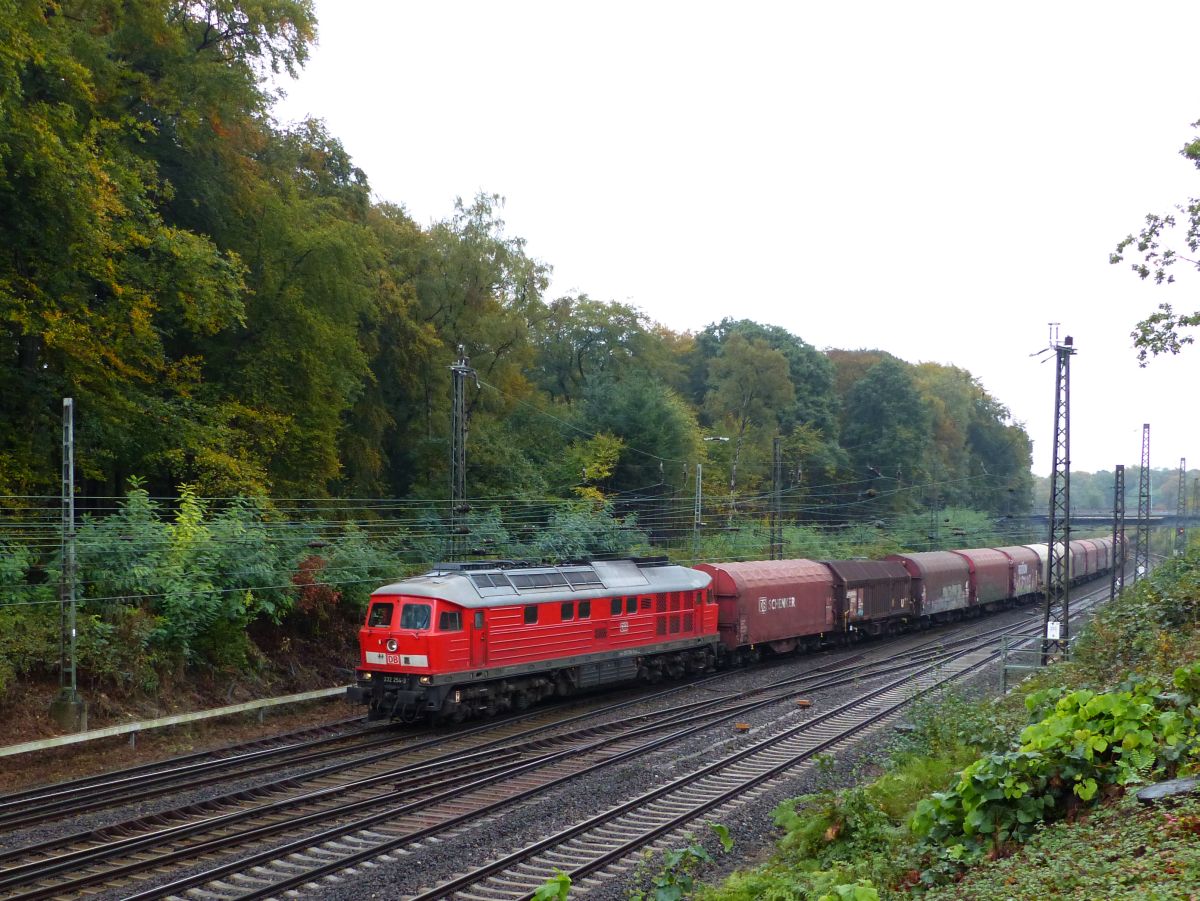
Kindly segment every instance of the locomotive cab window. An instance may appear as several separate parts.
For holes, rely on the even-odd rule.
[[[474,628],[479,629],[484,628],[484,620],[485,620],[483,612],[477,611],[474,615]]]
[[[570,602],[564,602],[561,606],[561,621],[566,622],[571,621],[574,617],[574,605]]]
[[[586,619],[590,618],[591,612],[591,604],[590,600],[579,601],[578,617],[581,619]]]
[[[431,605],[406,603],[402,606],[400,624],[400,628],[419,630],[430,628],[431,618]]]
[[[636,612],[637,608],[637,598],[632,596],[625,598],[625,612],[631,614]]]
[[[439,616],[439,622],[438,629],[442,632],[456,632],[462,630],[462,623],[461,612],[457,611],[442,611]]]
[[[622,598],[611,598],[611,615],[616,616],[620,615],[622,611]]]
[[[368,623],[368,627],[386,627],[391,625],[394,608],[393,603],[376,602],[371,607]]]
[[[526,605],[524,608],[524,623],[529,624],[534,624],[538,622],[538,609],[536,605]]]

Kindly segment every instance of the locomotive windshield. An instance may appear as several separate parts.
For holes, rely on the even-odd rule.
[[[391,603],[377,602],[372,604],[368,620],[368,627],[385,627],[390,626],[392,618],[394,605]]]
[[[418,630],[429,629],[431,620],[431,605],[425,604],[405,603],[402,607],[401,613],[400,628]]]

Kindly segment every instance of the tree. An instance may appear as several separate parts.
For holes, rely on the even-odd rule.
[[[999,514],[1006,514],[1025,509],[1029,501],[1030,481],[1030,442],[1022,426],[1012,423],[1008,409],[994,399],[970,373],[963,369],[923,362],[913,369],[915,382],[931,415],[932,441],[929,460],[941,502],[948,505],[970,507]]]
[[[1189,256],[1166,244],[1166,233],[1177,227],[1176,213],[1146,214],[1145,224],[1135,237],[1132,233],[1119,242],[1110,257],[1110,263],[1115,264],[1123,262],[1130,247],[1134,246],[1139,257],[1131,262],[1131,268],[1143,281],[1152,277],[1156,284],[1173,283],[1176,279],[1171,267],[1180,262],[1200,270],[1200,198],[1191,197],[1175,208],[1187,228],[1182,242]],[[1140,364],[1144,367],[1150,358],[1166,353],[1178,354],[1185,345],[1194,343],[1194,336],[1180,333],[1183,329],[1200,326],[1200,310],[1190,313],[1177,313],[1170,304],[1161,303],[1156,312],[1139,321],[1131,334]],[[1195,135],[1179,152],[1200,169],[1200,135]],[[1200,128],[1199,121],[1192,123],[1191,128]]]
[[[747,339],[739,334],[733,334],[724,342],[719,355],[709,362],[709,390],[706,396],[706,406],[714,420],[722,422],[733,432],[734,450],[730,476],[730,495],[736,495],[738,468],[747,432],[751,427],[765,426],[772,432],[777,428],[778,411],[794,404],[795,394],[789,375],[788,361],[781,352],[773,348],[763,339]]]
[[[693,400],[700,404],[708,390],[709,367],[713,359],[720,355],[726,342],[735,335],[748,340],[760,340],[783,355],[787,363],[787,373],[793,389],[793,403],[776,411],[781,431],[787,433],[797,425],[806,424],[819,429],[831,442],[837,439],[837,399],[832,389],[834,385],[834,369],[827,357],[798,337],[778,326],[761,324],[748,320],[725,319],[708,327],[696,336],[692,359],[691,383]]]
[[[858,479],[874,478],[881,481],[868,490],[890,497],[889,508],[900,510],[912,506],[915,499],[904,488],[923,483],[927,480],[928,453],[931,445],[931,415],[916,386],[910,366],[892,359],[884,359],[871,368],[850,390],[846,401],[843,439]]]
[[[578,427],[593,435],[606,434],[620,440],[622,445],[616,464],[608,481],[609,490],[613,495],[656,494],[663,490],[672,474],[700,457],[700,432],[694,413],[686,403],[671,390],[651,376],[635,372],[620,379],[609,376],[591,381],[578,407]]]
[[[172,431],[206,401],[196,393],[201,378],[195,361],[171,339],[198,339],[237,326],[243,317],[244,267],[238,255],[218,248],[207,235],[173,225],[163,213],[164,199],[172,194],[147,147],[169,122],[198,112],[177,96],[172,116],[153,109],[154,91],[130,59],[140,51],[134,36],[153,26],[164,40],[182,41],[206,4],[80,4],[67,15],[58,5],[20,0],[0,0],[0,334],[8,349],[0,369],[0,418],[24,424],[0,440],[0,474],[11,473],[13,488],[46,487],[52,470],[41,462],[52,458],[60,396],[74,394],[89,417],[80,435],[86,474],[94,478],[110,474],[119,463],[162,448],[161,434]],[[223,66],[249,68],[250,59],[226,57]],[[243,36],[263,33],[248,25]],[[193,57],[209,52],[190,46]]]
[[[609,371],[617,371],[643,361],[654,338],[648,332],[645,317],[639,310],[627,305],[593,300],[584,294],[559,298],[547,305],[544,313],[530,323],[532,340],[537,350],[534,380],[554,399],[572,403],[591,379]]]

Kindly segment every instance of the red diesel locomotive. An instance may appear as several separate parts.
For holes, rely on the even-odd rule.
[[[453,720],[511,709],[522,709],[549,695],[565,696],[585,688],[640,679],[651,681],[711,669],[716,655],[717,609],[708,590],[710,577],[702,572],[657,559],[606,561],[577,565],[508,568],[497,562],[442,564],[429,573],[378,589],[372,596],[365,625],[360,631],[361,662],[356,685],[349,688],[350,699],[369,704],[370,718],[413,718],[434,713]]]
[[[603,561],[555,566],[519,566],[498,561],[444,564],[425,574],[375,590],[360,637],[360,664],[348,697],[368,706],[371,719],[436,716],[453,720],[523,708],[544,698],[620,682],[651,681],[707,671],[719,664],[747,662],[767,653],[784,653],[973,616],[1042,595],[1048,554],[1046,545],[901,554],[882,560],[795,560],[700,564],[694,569],[668,563],[664,558]],[[1070,542],[1068,561],[1072,583],[1107,573],[1115,558],[1110,538]]]

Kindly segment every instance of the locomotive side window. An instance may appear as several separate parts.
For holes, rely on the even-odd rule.
[[[529,624],[534,624],[538,622],[538,609],[536,605],[526,605],[524,608],[524,623]]]
[[[631,614],[637,611],[637,598],[632,596],[625,598],[625,612]]]
[[[456,632],[462,630],[462,625],[461,612],[457,611],[442,611],[439,616],[439,623],[438,630],[444,632]]]
[[[586,619],[590,618],[591,612],[591,605],[590,600],[579,601],[579,608],[578,615],[580,619]]]
[[[614,616],[620,615],[622,611],[622,598],[611,598],[611,615]]]
[[[394,609],[394,605],[390,603],[377,602],[372,605],[368,621],[368,627],[385,627],[390,626]]]
[[[400,628],[417,630],[430,628],[431,618],[431,604],[413,604],[407,603],[402,606]]]
[[[561,620],[564,622],[571,621],[574,617],[574,605],[570,602],[564,602],[561,606]]]
[[[484,615],[482,611],[477,611],[474,615],[474,628],[480,629],[484,627]]]

